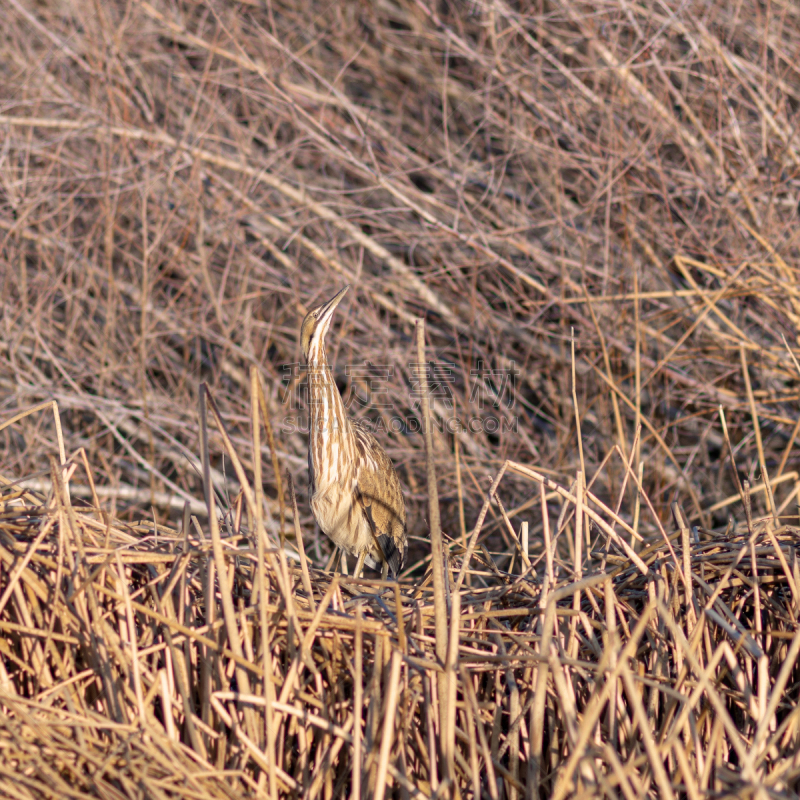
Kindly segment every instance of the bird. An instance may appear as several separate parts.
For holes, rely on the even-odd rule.
[[[351,286],[347,285],[328,301],[310,311],[303,320],[300,331],[301,347],[308,369],[310,417],[308,459],[310,506],[321,530],[343,551],[358,558],[353,577],[358,578],[365,563],[372,567],[381,567],[384,581],[389,571],[396,579],[402,570],[407,554],[406,514],[401,484],[389,456],[364,423],[349,418],[328,362],[325,341],[335,310]]]

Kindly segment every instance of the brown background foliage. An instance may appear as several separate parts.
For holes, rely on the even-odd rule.
[[[85,447],[104,508],[119,522],[147,517],[174,526],[186,501],[202,517],[198,400],[200,382],[208,383],[246,469],[251,476],[249,368],[261,369],[282,467],[305,487],[306,438],[296,425],[304,413],[298,332],[303,313],[351,283],[328,339],[329,356],[352,413],[373,420],[405,486],[414,561],[427,558],[425,459],[414,393],[414,318],[426,317],[430,357],[439,370],[433,412],[440,426],[454,417],[473,426],[437,432],[435,456],[445,535],[457,540],[472,528],[492,478],[507,458],[526,464],[568,487],[582,469],[594,492],[647,536],[655,536],[677,498],[693,526],[724,529],[733,510],[742,533],[737,486],[719,420],[723,407],[739,474],[757,488],[767,467],[781,516],[796,515],[797,421],[800,294],[797,281],[800,186],[800,13],[794,2],[487,2],[252,0],[246,2],[7,0],[0,9],[0,420],[51,398],[59,404],[68,454]],[[0,430],[1,476],[49,491],[56,436],[52,415],[39,413]],[[536,486],[509,471],[499,491],[513,521],[530,521],[532,554],[542,555],[542,530]],[[225,506],[233,504],[240,487],[212,427],[213,478]],[[497,508],[491,507],[482,539],[504,569],[515,551]],[[322,567],[330,551],[300,496],[301,525],[311,563]],[[653,513],[639,508],[631,480],[623,491],[624,461],[638,467]],[[262,455],[271,531],[277,529],[276,485],[266,447]],[[770,642],[777,669],[795,625],[775,609],[782,633]],[[656,589],[625,579],[632,598]],[[754,516],[766,513],[766,493],[754,494]],[[378,383],[364,379],[365,364],[377,369]],[[700,738],[716,748],[710,721]]]
[[[302,313],[348,281],[355,285],[328,340],[342,391],[367,393],[344,368],[371,362],[392,375],[380,383],[385,410],[353,403],[352,411],[385,421],[413,418],[413,317],[427,315],[431,357],[447,371],[439,390],[454,395],[459,419],[517,419],[518,433],[462,431],[463,495],[469,524],[491,474],[506,457],[535,464],[566,480],[580,465],[571,393],[570,342],[574,331],[577,399],[588,475],[616,442],[628,453],[640,413],[646,487],[659,501],[680,497],[692,517],[732,493],[716,411],[722,403],[745,471],[758,478],[739,350],[747,354],[769,467],[796,467],[793,447],[783,459],[796,417],[796,376],[781,338],[795,346],[800,299],[796,285],[798,178],[797,109],[798,11],[791,3],[640,7],[621,3],[533,5],[524,12],[504,4],[346,3],[26,4],[12,0],[3,9],[0,188],[3,413],[54,397],[64,413],[68,450],[85,445],[102,485],[134,488],[137,509],[149,510],[153,491],[199,496],[199,480],[187,454],[197,453],[197,387],[207,380],[234,431],[246,420],[248,365],[263,369],[283,462],[305,486],[305,436],[293,432],[284,379],[300,358],[297,333]],[[0,458],[9,477],[35,474],[54,441],[46,423],[32,420],[1,433]],[[380,436],[400,468],[416,536],[424,535],[422,436],[390,431]],[[459,532],[452,434],[438,436],[438,466],[447,531]],[[512,365],[519,374],[496,410],[490,384],[475,395],[475,370],[496,371],[495,390]],[[621,479],[613,468],[599,479],[610,497]],[[131,504],[118,491],[117,509]]]

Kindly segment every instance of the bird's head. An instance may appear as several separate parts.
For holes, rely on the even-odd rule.
[[[324,352],[324,338],[330,325],[335,309],[351,286],[347,285],[330,300],[309,312],[304,319],[301,328],[301,345],[304,357],[307,362],[316,361],[320,354]]]

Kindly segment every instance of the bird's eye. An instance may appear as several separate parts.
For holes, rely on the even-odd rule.
[[[317,310],[313,312],[313,317],[316,319],[318,316]]]

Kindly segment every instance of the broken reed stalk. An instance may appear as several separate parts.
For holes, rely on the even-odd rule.
[[[383,800],[386,787],[390,751],[393,743],[393,736],[395,728],[395,714],[397,705],[400,674],[403,659],[399,650],[393,650],[392,655],[389,679],[389,687],[384,710],[383,727],[374,795],[374,800]]]
[[[261,459],[259,410],[264,414],[266,407],[257,367],[251,367],[251,421],[253,476],[255,498],[254,519],[256,535],[258,606],[259,620],[262,640],[261,645],[263,677],[262,693],[266,701],[264,719],[264,739],[266,743],[268,793],[271,800],[277,800],[278,790],[275,769],[275,734],[273,722],[272,704],[275,700],[272,679],[273,672],[271,661],[267,604],[267,581],[265,570],[266,533],[263,522],[263,497]],[[283,525],[284,521],[282,487],[278,482],[279,494],[281,501],[281,546],[284,546]],[[271,446],[273,457],[273,468],[276,468],[277,456]],[[268,437],[272,428],[268,426]],[[279,472],[275,472],[279,480]]]
[[[745,350],[744,346],[740,346],[740,357],[746,393],[748,400],[755,437],[762,480],[765,487],[769,509],[776,523],[778,522],[777,513],[770,485],[766,464],[759,420],[749,374]]]
[[[308,597],[312,611],[315,611],[315,605],[309,571],[299,519],[300,520],[293,481],[291,473],[287,473],[287,481],[292,507],[294,523],[296,545],[300,560],[303,585]]]
[[[208,438],[206,404],[207,399],[216,418],[218,416],[209,395],[207,387],[203,382],[200,386],[199,399],[199,414],[201,433],[204,483],[207,481],[205,493],[207,503],[213,556],[216,569],[220,597],[229,645],[234,654],[240,658],[244,658],[228,576],[227,562],[224,554],[216,509],[214,492],[210,474],[210,456],[208,448]],[[250,694],[250,685],[248,672],[238,664],[235,668],[240,691],[244,694]],[[248,733],[251,739],[257,737],[255,722],[251,708],[245,708]],[[257,514],[253,513],[254,520]],[[217,418],[218,424],[222,422]]]
[[[436,655],[442,665],[447,662],[448,636],[448,617],[445,591],[444,558],[433,444],[433,435],[430,412],[429,389],[425,351],[425,323],[423,319],[416,319],[416,344],[417,366],[420,383],[422,423],[425,446],[429,522],[431,549],[431,566],[434,591],[434,603],[436,646]],[[447,688],[441,680],[439,686],[440,710],[440,719],[444,718],[447,700]]]
[[[281,547],[285,546],[285,500],[283,490],[282,475],[269,412],[259,371],[256,367],[251,366],[251,382],[255,384],[258,400],[258,404],[267,435],[267,442],[270,453],[276,485],[280,511],[279,522]]]

